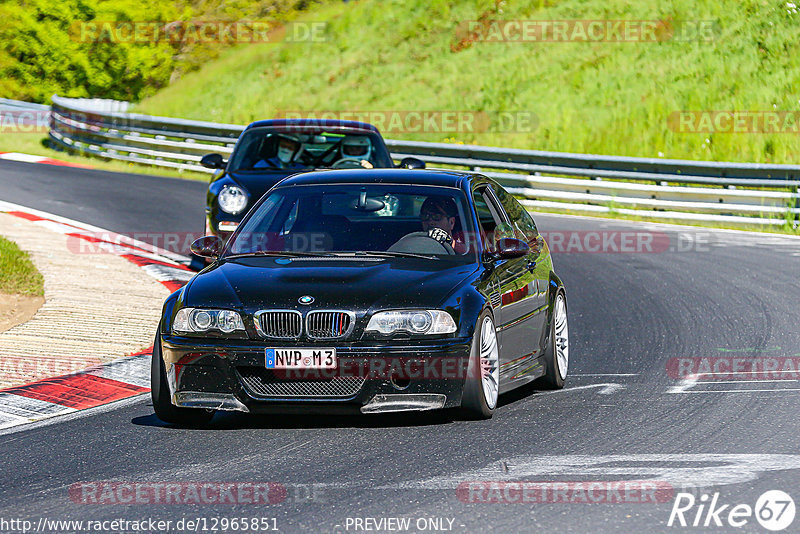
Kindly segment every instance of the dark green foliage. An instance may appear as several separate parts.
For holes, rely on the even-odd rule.
[[[273,21],[290,15],[294,11],[307,8],[310,2],[293,0],[264,0],[255,2],[214,0],[193,0],[182,2],[165,2],[157,0],[35,0],[0,1],[0,97],[47,103],[54,93],[74,97],[93,97],[137,101],[153,93],[184,73],[195,69],[231,43],[129,37],[118,23],[153,23],[153,28],[163,28],[171,24],[200,20],[231,21],[252,20]]]

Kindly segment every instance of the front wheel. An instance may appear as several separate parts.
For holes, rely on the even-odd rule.
[[[462,398],[461,406],[466,416],[475,419],[486,419],[491,418],[496,407],[499,395],[499,353],[495,326],[491,314],[485,310],[481,315],[476,326],[471,346],[469,363]]]
[[[162,421],[182,426],[198,426],[209,422],[214,414],[214,410],[176,407],[171,402],[165,367],[162,356],[160,333],[157,333],[154,342],[151,367],[151,397],[155,414]]]
[[[569,343],[566,298],[563,292],[559,291],[555,297],[554,308],[550,324],[550,333],[548,342],[545,352],[546,372],[543,378],[544,385],[552,389],[563,389],[568,372],[569,356]]]

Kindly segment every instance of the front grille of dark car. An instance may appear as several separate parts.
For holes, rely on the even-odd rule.
[[[319,339],[334,339],[346,337],[354,323],[354,317],[352,313],[343,311],[311,311],[306,317],[306,333],[310,338]]]
[[[276,339],[297,339],[302,333],[302,316],[299,312],[290,310],[265,310],[256,312],[255,317],[256,328],[261,336]]]
[[[324,397],[335,398],[347,398],[352,397],[360,391],[366,379],[364,376],[339,376],[331,378],[288,378],[277,376],[274,371],[259,367],[237,367],[237,372],[247,393],[254,397],[265,397],[316,398]]]

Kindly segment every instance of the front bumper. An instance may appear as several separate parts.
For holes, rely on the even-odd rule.
[[[268,343],[249,340],[226,340],[165,336],[162,340],[162,350],[172,402],[177,406],[261,413],[376,413],[393,411],[426,410],[460,406],[469,358],[471,339],[447,339],[432,341],[407,341],[384,345],[371,342],[361,342],[338,345],[334,343]],[[313,347],[336,347],[338,364],[337,371],[271,371],[265,367],[265,348]]]

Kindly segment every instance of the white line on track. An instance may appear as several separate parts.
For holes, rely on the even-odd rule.
[[[759,392],[780,393],[785,392],[800,391],[800,388],[779,388],[777,389],[738,389],[716,390],[704,390],[682,391],[678,393],[687,394],[704,394],[727,393],[750,393]]]
[[[624,377],[637,376],[640,374],[636,373],[590,373],[588,374],[571,374],[568,376],[575,377],[591,377],[612,376],[620,376]]]
[[[701,381],[694,382],[697,384],[719,384],[742,383],[775,383],[792,382],[796,382],[800,381],[800,380],[796,379],[766,379],[762,380],[723,380]]]
[[[12,427],[0,429],[0,436],[3,436],[29,430],[90,416],[115,410],[124,407],[142,403],[150,399],[149,392],[144,393],[95,407],[74,411],[70,413],[60,414],[54,414],[54,416],[42,419]]]
[[[130,245],[142,249],[138,254],[153,259],[168,259],[178,263],[188,263],[189,259],[185,256],[171,252],[156,246],[86,223],[10,202],[0,200],[0,212],[19,211],[31,214],[46,219],[46,221],[39,221],[45,226],[54,224],[53,222],[73,227],[77,230],[82,230],[95,233],[106,234],[119,237],[121,246]],[[148,256],[148,252],[143,251],[148,251],[156,256]],[[56,229],[57,232],[62,229]]]

